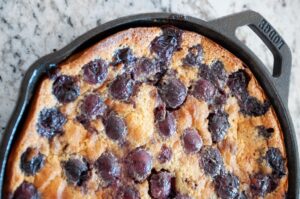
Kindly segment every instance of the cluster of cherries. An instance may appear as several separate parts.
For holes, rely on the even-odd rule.
[[[203,63],[203,50],[200,44],[190,47],[186,56],[182,61],[184,67],[195,67],[199,69],[199,79],[188,89],[176,76],[176,72],[168,69],[169,62],[174,52],[180,50],[182,31],[174,27],[162,27],[163,34],[155,38],[151,43],[151,52],[157,56],[153,60],[146,57],[135,58],[130,48],[122,48],[115,53],[112,63],[108,64],[103,59],[96,59],[84,65],[82,69],[82,80],[90,84],[101,84],[106,80],[109,65],[112,67],[123,64],[123,73],[119,75],[110,83],[108,88],[109,96],[116,100],[127,102],[134,95],[136,87],[141,83],[145,82],[157,86],[160,101],[154,111],[155,119],[159,133],[163,139],[167,139],[176,133],[176,119],[173,113],[184,103],[188,94],[192,95],[196,98],[204,101],[209,105],[210,113],[208,117],[208,130],[210,131],[213,143],[221,142],[224,138],[230,125],[228,121],[228,115],[224,110],[223,106],[226,102],[228,95],[224,89],[226,85],[230,88],[231,94],[237,98],[242,113],[249,116],[259,116],[265,114],[269,107],[269,102],[262,103],[247,93],[247,87],[250,79],[244,70],[237,71],[228,76],[221,61],[214,61],[209,67]],[[153,157],[143,146],[130,151],[124,159],[123,166],[115,155],[109,151],[105,152],[92,164],[83,158],[72,158],[62,163],[63,169],[68,182],[76,186],[82,186],[89,179],[92,167],[94,168],[100,179],[102,187],[116,186],[121,179],[122,170],[126,170],[126,176],[136,183],[140,183],[148,179],[149,185],[149,194],[152,198],[163,199],[167,198],[186,199],[192,198],[176,192],[175,178],[168,170],[155,171],[153,167]],[[220,151],[214,146],[204,146],[201,138],[197,130],[193,128],[185,129],[181,138],[183,147],[186,154],[199,154],[199,164],[206,174],[212,177],[216,192],[220,198],[246,198],[246,194],[240,191],[239,179],[233,174],[225,170],[223,161]],[[119,143],[126,141],[127,130],[125,120],[106,105],[100,95],[95,93],[91,93],[86,95],[80,104],[80,112],[76,119],[89,131],[98,131],[90,125],[90,120],[101,119],[104,125],[107,137]],[[251,177],[251,190],[254,195],[263,196],[276,188],[278,181],[285,173],[284,160],[279,150],[271,147],[266,153],[265,158],[269,166],[273,168],[273,175],[266,175],[259,173]],[[63,113],[57,108],[45,108],[40,112],[36,130],[41,136],[51,139],[55,136],[63,133],[63,127],[67,120]],[[57,74],[53,79],[53,93],[57,100],[63,104],[75,101],[80,94],[80,89],[78,77]],[[21,156],[21,169],[28,176],[34,175],[44,166],[45,156],[33,148],[28,148]],[[41,198],[34,184],[24,181],[18,188],[13,195],[15,199],[22,195],[25,198]],[[140,199],[139,191],[132,185],[118,185],[115,197],[119,199]],[[157,158],[161,165],[172,159],[172,150],[164,144]],[[271,137],[273,130],[261,126],[258,127],[260,134],[267,138]]]

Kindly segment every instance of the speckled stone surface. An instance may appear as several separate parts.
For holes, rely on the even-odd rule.
[[[0,97],[1,101],[0,106],[0,140],[18,99],[18,94],[21,81],[26,71],[31,64],[40,57],[61,48],[83,33],[90,29],[108,21],[119,17],[133,14],[149,12],[172,12],[184,14],[207,20],[213,19],[244,10],[251,9],[261,13],[277,30],[283,37],[292,50],[293,58],[293,63],[292,74],[290,83],[289,104],[289,109],[293,119],[298,138],[298,143],[300,140],[300,92],[299,88],[300,82],[300,22],[300,17],[299,13],[300,5],[300,1],[296,0],[275,0],[271,1],[251,0],[244,0],[238,1],[230,0],[225,2],[217,0],[143,0],[135,1],[113,0],[92,0],[87,3],[81,0],[44,0],[36,1],[14,0],[2,0],[0,3]],[[271,65],[272,61],[270,54],[262,44],[257,42],[255,36],[249,31],[236,31],[240,38],[248,44],[255,44],[254,49],[258,56],[265,60],[266,65]]]

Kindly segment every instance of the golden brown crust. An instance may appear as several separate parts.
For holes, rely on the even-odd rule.
[[[99,185],[97,179],[97,175],[94,170],[84,189],[67,183],[61,167],[61,162],[74,155],[85,157],[89,162],[93,162],[105,151],[110,150],[119,158],[125,157],[128,151],[140,146],[146,147],[153,157],[153,165],[156,170],[164,169],[170,171],[176,178],[176,187],[179,192],[189,195],[194,198],[217,198],[211,176],[207,176],[199,166],[198,154],[188,155],[184,152],[180,138],[186,128],[192,127],[197,129],[205,145],[213,145],[211,135],[208,129],[208,121],[209,109],[207,104],[189,94],[184,104],[175,113],[177,124],[177,133],[167,140],[160,137],[155,126],[153,111],[156,105],[157,90],[154,86],[144,83],[140,87],[138,92],[133,98],[134,104],[122,102],[108,98],[107,87],[116,76],[121,73],[121,68],[117,69],[109,68],[108,77],[102,85],[92,85],[80,80],[80,95],[75,101],[62,106],[58,102],[52,92],[53,80],[46,78],[42,81],[34,97],[34,102],[30,105],[30,110],[22,131],[18,133],[18,141],[14,144],[9,159],[6,175],[6,193],[12,193],[25,180],[34,184],[43,198],[113,198],[111,188],[102,189]],[[236,97],[229,97],[225,106],[225,110],[229,116],[230,127],[224,140],[216,145],[219,149],[222,155],[226,170],[233,173],[240,179],[240,190],[249,190],[250,176],[262,170],[266,173],[271,173],[270,168],[261,164],[257,161],[266,151],[269,147],[278,147],[285,159],[286,155],[282,132],[274,110],[270,108],[266,114],[256,117],[250,117],[242,114]],[[153,57],[149,49],[151,41],[162,32],[160,28],[135,28],[126,30],[113,35],[103,40],[81,53],[67,60],[60,65],[60,73],[72,76],[82,74],[82,66],[92,60],[99,58],[111,63],[114,52],[122,46],[128,46],[136,57]],[[169,66],[177,72],[177,76],[183,83],[187,87],[191,86],[192,80],[197,80],[197,69],[192,67],[183,67],[182,60],[188,52],[188,48],[197,44],[201,44],[204,52],[204,62],[208,65],[215,60],[220,60],[224,65],[225,70],[229,74],[244,68],[251,79],[247,89],[250,94],[262,101],[267,98],[249,69],[244,67],[242,62],[229,52],[210,40],[196,33],[185,31],[182,36],[181,50],[174,53]],[[105,136],[103,123],[99,120],[91,124],[98,129],[98,134],[89,132],[75,120],[78,105],[85,94],[92,91],[101,93],[107,104],[124,119],[127,126],[127,139],[129,143],[128,149],[124,150],[120,145]],[[58,107],[67,117],[68,121],[64,126],[64,134],[56,136],[50,141],[37,133],[36,125],[40,111],[46,107]],[[26,176],[20,168],[20,156],[30,146],[38,149],[46,158],[44,167],[34,176]],[[287,174],[281,178],[278,188],[274,191],[266,195],[266,198],[283,198],[288,187]],[[163,143],[172,149],[172,159],[164,164],[160,164],[156,158]],[[273,135],[269,140],[257,135],[256,126],[263,125],[274,129]],[[148,194],[148,181],[135,185],[139,191],[141,198],[151,198]]]

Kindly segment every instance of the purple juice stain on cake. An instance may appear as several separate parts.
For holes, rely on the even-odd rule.
[[[43,108],[39,114],[37,125],[37,131],[40,135],[49,139],[50,139],[57,135],[62,133],[62,129],[67,120],[67,118],[56,108]]]
[[[162,164],[167,162],[171,160],[172,156],[172,149],[169,147],[165,145],[162,145],[162,146],[157,158],[158,158],[158,161]]]
[[[37,189],[32,183],[24,181],[18,187],[13,194],[12,199],[41,199],[40,194]]]
[[[149,183],[150,187],[150,194],[152,198],[159,199],[168,199],[171,193],[171,179],[172,177],[170,173],[166,171],[160,171],[160,172],[152,174],[150,177]]]
[[[229,75],[227,84],[230,89],[232,94],[240,99],[242,98],[242,96],[246,95],[247,91],[247,87],[249,83],[250,79],[249,75],[243,70],[241,69]]]
[[[224,174],[219,175],[214,179],[215,189],[216,192],[219,197],[223,199],[234,199],[239,196],[239,191],[240,183],[238,177],[231,173],[225,173],[227,174],[222,173]]]
[[[102,186],[107,187],[105,186],[109,186],[116,182],[119,178],[121,174],[121,170],[120,165],[117,158],[113,154],[109,152],[105,152],[97,159],[94,165],[97,171],[100,178],[101,178]]]
[[[197,130],[193,128],[189,128],[184,130],[184,133],[182,137],[182,141],[184,149],[186,153],[194,153],[199,152],[203,144],[203,142]]]
[[[199,164],[200,162],[200,166],[204,171],[204,172],[212,177],[219,175],[224,168],[224,165],[222,157],[220,151],[216,148],[214,148],[210,146],[204,146],[200,151],[200,159]]]
[[[116,77],[116,78],[111,84],[109,88],[109,92],[112,97],[117,100],[121,100],[126,101],[132,96],[134,90],[134,86],[135,82],[131,79],[130,75],[126,74],[123,74]]]
[[[209,66],[205,64],[202,64],[200,67],[199,76],[204,79],[210,81],[211,81],[211,71]]]
[[[113,112],[111,112],[107,117],[103,119],[105,130],[106,135],[111,139],[115,141],[119,141],[120,142],[124,141],[125,138],[127,134],[127,130],[125,122],[122,117]]]
[[[52,92],[59,102],[63,103],[67,103],[72,102],[76,100],[80,93],[80,89],[77,81],[75,77],[64,75],[60,75],[62,76],[58,76],[53,83]]]
[[[144,57],[137,59],[134,65],[133,74],[134,81],[135,80],[141,82],[145,82],[156,83],[160,78],[160,74],[162,73],[162,69],[158,63],[154,60]]]
[[[268,175],[263,175],[265,174],[258,173],[251,177],[251,181],[250,188],[253,195],[258,196],[264,197],[268,192],[270,184],[270,179]]]
[[[210,132],[212,137],[212,141],[215,143],[219,142],[223,140],[227,132],[230,125],[228,121],[228,114],[225,112],[219,110],[215,112],[209,114],[208,119],[208,129]]]
[[[203,100],[207,102],[212,102],[216,93],[216,89],[214,85],[209,81],[204,79],[198,79],[200,80],[196,81],[192,88],[192,90],[191,92],[193,96],[200,100]]]
[[[151,41],[150,48],[152,53],[155,53],[159,58],[162,63],[167,63],[171,58],[174,52],[178,51],[180,48],[181,43],[182,39],[182,30],[172,26],[163,26],[162,29],[162,35],[155,37],[153,41]]]
[[[267,100],[263,102],[261,102],[256,98],[252,96],[247,96],[239,103],[240,105],[240,110],[243,114],[251,116],[259,116],[263,115],[269,110],[270,106],[270,102]]]
[[[91,61],[83,66],[83,80],[88,83],[91,84],[102,84],[106,78],[108,73],[108,66],[106,62],[104,60],[100,59],[96,59],[92,61]]]
[[[45,159],[45,156],[38,151],[38,150],[34,148],[28,147],[25,152],[23,152],[21,156],[20,167],[23,172],[27,175],[30,176],[35,175],[38,171],[39,173],[40,169],[44,166]]]
[[[284,160],[282,155],[279,149],[277,148],[272,147],[270,148],[269,148],[265,155],[265,158],[268,164],[272,169],[273,170],[273,174],[279,177],[279,178],[285,175],[286,174],[285,165],[285,160]]]
[[[223,105],[225,105],[227,100],[228,96],[224,90],[217,90],[212,103],[210,104],[210,108],[213,110],[217,110],[222,109]]]
[[[176,121],[175,117],[172,112],[167,111],[164,120],[160,121],[158,121],[158,127],[159,133],[162,137],[167,138],[168,138],[175,134],[176,132]]]
[[[142,148],[137,148],[129,153],[125,160],[126,164],[127,171],[129,176],[134,180],[138,182],[142,182],[143,181],[150,175],[152,167],[152,157],[149,152]]]
[[[117,65],[122,63],[123,64],[126,66],[127,66],[131,64],[136,61],[136,59],[133,54],[132,50],[128,47],[123,48],[119,49],[115,52],[115,53],[112,60],[112,65]]]
[[[254,196],[258,196],[263,197],[272,192],[276,189],[279,183],[279,179],[271,175],[264,174],[260,173],[256,173],[250,177],[250,188],[251,192]]]
[[[77,186],[81,186],[82,184],[88,180],[89,176],[89,170],[88,163],[84,160],[79,159],[75,158],[71,158],[65,162],[62,163],[64,171],[65,174],[68,182]]]
[[[182,61],[183,64],[187,66],[201,66],[204,55],[203,54],[203,49],[201,45],[199,44],[193,46],[188,49],[188,53]]]
[[[223,89],[227,82],[228,77],[226,71],[225,71],[223,63],[221,61],[217,60],[212,63],[210,67],[210,79],[211,81],[217,88],[222,89]]]
[[[249,75],[243,70],[237,70],[239,71],[233,73],[229,76],[227,84],[230,89],[232,93],[238,100],[239,106],[240,106],[240,110],[244,115],[253,116],[259,116],[263,115],[269,110],[270,106],[270,102],[267,100],[263,102],[261,102],[256,98],[252,96],[250,96],[247,90],[247,89],[250,79]]]
[[[200,68],[200,77],[211,82],[215,87],[222,90],[226,84],[228,79],[228,76],[224,68],[224,66],[222,62],[218,60],[216,60],[209,66],[202,64]]]
[[[96,94],[89,94],[84,98],[80,107],[81,113],[83,115],[89,119],[95,119],[96,117],[103,116],[107,108],[102,99]]]
[[[265,126],[261,125],[259,126],[256,127],[256,128],[258,132],[258,136],[259,135],[267,139],[271,137],[272,137],[272,136],[274,133],[274,128],[266,128]]]
[[[171,77],[168,78],[162,81],[158,88],[159,93],[162,100],[166,103],[167,107],[168,108],[175,109],[182,105],[184,102],[187,96],[187,89],[183,83],[178,79]]]
[[[139,199],[141,198],[139,193],[137,189],[131,186],[121,186],[123,187],[119,187],[116,193],[116,194],[115,198],[118,199]]]

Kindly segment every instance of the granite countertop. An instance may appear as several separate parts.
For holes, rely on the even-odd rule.
[[[173,12],[180,13],[200,18],[205,20],[209,20],[248,9],[252,9],[262,14],[278,31],[283,37],[292,50],[293,58],[293,63],[292,74],[290,84],[289,105],[289,109],[293,119],[299,142],[300,138],[300,94],[299,90],[300,80],[300,67],[298,67],[300,60],[300,22],[300,16],[298,13],[300,6],[300,1],[296,0],[285,1],[285,0],[264,1],[258,0],[243,0],[239,1],[231,0],[225,2],[217,0],[142,0],[137,1],[107,0],[92,0],[87,4],[80,0],[51,0],[47,1],[43,0],[37,1],[13,0],[2,0],[0,3],[0,97],[1,101],[0,106],[0,139],[16,104],[21,81],[28,67],[36,60],[42,56],[61,48],[83,33],[92,28],[103,23],[116,18],[132,14],[150,12]],[[254,47],[256,54],[263,59],[267,65],[271,65],[272,61],[270,54],[262,44],[257,44],[258,42],[251,42],[256,39],[251,32],[238,31],[239,38],[248,44],[256,44]]]

